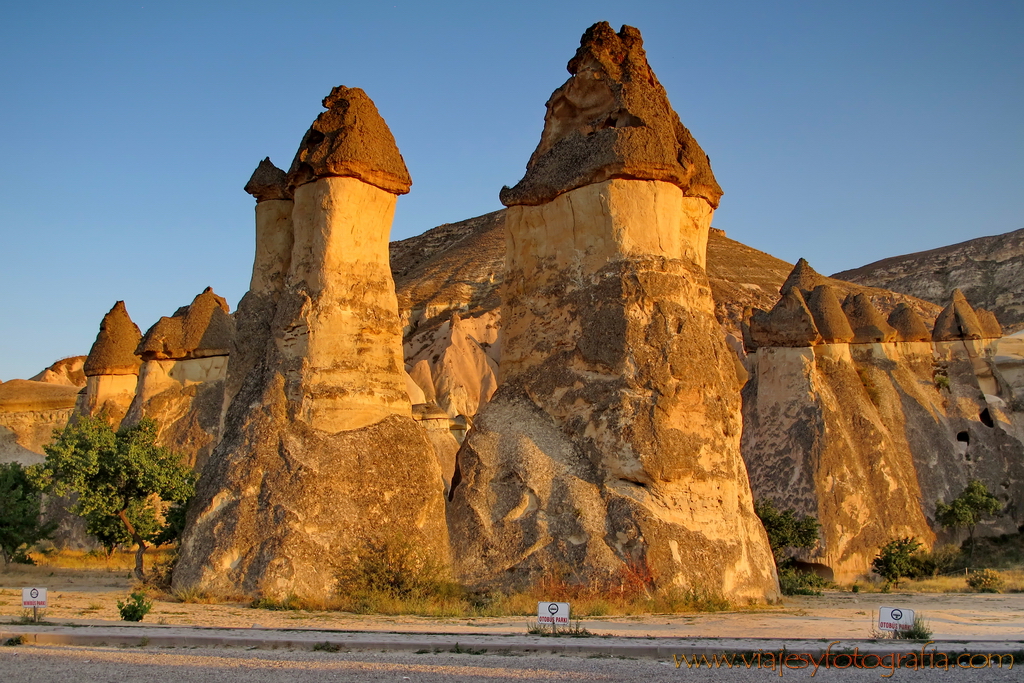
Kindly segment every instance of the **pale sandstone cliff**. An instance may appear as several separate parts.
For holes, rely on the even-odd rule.
[[[394,140],[372,102],[361,90],[338,87],[323,101],[326,108],[303,138],[282,192],[265,192],[281,181],[271,169],[247,187],[257,197],[257,239],[272,237],[273,249],[258,244],[251,289],[237,310],[237,339],[229,363],[227,383],[230,402],[224,418],[223,437],[203,471],[180,548],[181,557],[174,576],[174,587],[276,596],[323,596],[333,591],[338,569],[368,549],[365,543],[400,535],[424,556],[445,566],[449,557],[444,512],[444,480],[431,437],[413,418],[403,368],[401,323],[388,260],[388,236],[398,194],[408,192],[410,180]]]
[[[1024,327],[1024,282],[1020,275],[1024,266],[1024,229],[999,235],[979,238],[935,249],[887,258],[861,267],[836,273],[833,277],[869,286],[883,288],[907,294],[938,304],[946,304],[955,289],[960,289],[975,306],[991,310],[1009,331],[1016,331]]]
[[[626,26],[617,34],[604,22],[589,29],[568,68],[573,77],[549,99],[544,132],[523,180],[500,196],[508,208],[505,221],[505,279],[502,291],[501,387],[479,414],[460,451],[448,514],[457,573],[473,585],[521,586],[560,566],[590,578],[611,577],[631,563],[647,565],[661,584],[703,588],[741,599],[766,600],[778,594],[767,538],[755,515],[739,447],[740,417],[739,384],[717,321],[704,265],[711,215],[721,193],[700,148],[681,124],[647,63],[638,30]]]

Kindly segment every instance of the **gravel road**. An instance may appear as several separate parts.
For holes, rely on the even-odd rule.
[[[240,682],[257,683],[384,681],[463,682],[517,680],[566,681],[642,681],[648,683],[667,681],[770,681],[779,679],[779,672],[765,669],[694,670],[665,661],[570,656],[430,653],[322,652],[269,650],[113,648],[89,647],[22,646],[0,648],[0,680],[24,683],[67,681],[78,683],[214,683]],[[895,670],[819,669],[813,677],[811,669],[782,671],[785,679],[825,681],[874,681],[887,678],[904,681],[944,680],[955,681],[1021,681],[1021,668],[1015,670],[986,668],[981,670]]]

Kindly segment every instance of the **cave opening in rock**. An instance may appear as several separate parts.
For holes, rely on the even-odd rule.
[[[980,412],[979,417],[980,421],[987,427],[992,428],[995,426],[994,421],[988,408],[987,407]]]

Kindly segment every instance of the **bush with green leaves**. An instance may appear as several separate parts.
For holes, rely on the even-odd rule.
[[[55,435],[54,442],[44,447],[47,456],[45,462],[33,468],[32,477],[41,488],[60,496],[78,494],[71,511],[85,518],[89,526],[108,548],[126,538],[137,545],[135,575],[140,580],[144,580],[143,556],[148,543],[155,542],[168,525],[165,515],[168,504],[184,504],[194,492],[194,473],[184,462],[182,456],[156,444],[157,425],[152,419],[143,419],[136,425],[115,430],[103,419],[82,416]],[[123,526],[124,536],[116,529],[115,519]]]
[[[810,572],[800,572],[795,568],[792,550],[812,548],[819,540],[820,523],[813,517],[806,515],[798,515],[793,509],[779,510],[771,498],[755,502],[754,508],[766,531],[779,577],[780,588],[785,595],[803,594],[808,595],[821,595],[821,589],[832,586],[830,582]]]
[[[941,501],[937,501],[935,514],[936,520],[946,528],[954,530],[964,528],[968,530],[970,547],[968,561],[969,566],[973,561],[974,539],[975,530],[978,523],[999,513],[1002,509],[1002,505],[994,495],[990,493],[984,483],[976,479],[971,479],[961,493],[947,505]]]
[[[31,564],[32,560],[27,556],[27,551],[30,546],[49,537],[55,528],[55,524],[49,524],[41,522],[41,494],[28,475],[27,471],[18,463],[0,464],[0,554],[5,566],[12,562]]]
[[[819,596],[823,595],[823,589],[832,587],[833,583],[822,577],[812,572],[798,571],[794,566],[786,566],[778,570],[780,589],[784,595],[808,595]]]
[[[912,556],[912,568],[909,578],[917,579],[937,576],[946,573],[960,565],[962,555],[961,551],[956,545],[946,544],[935,548],[931,551],[919,551]]]
[[[117,606],[122,620],[136,622],[142,621],[146,614],[150,612],[153,606],[152,600],[147,599],[145,592],[140,591],[136,591],[131,593],[126,601],[117,601]]]
[[[898,587],[900,579],[912,576],[915,570],[913,556],[922,544],[910,536],[890,541],[883,546],[872,562],[872,569],[886,581],[886,586]]]
[[[990,593],[999,593],[1004,584],[1002,576],[997,572],[991,569],[983,569],[978,571],[970,572],[967,578],[967,583],[969,587],[979,592]]]

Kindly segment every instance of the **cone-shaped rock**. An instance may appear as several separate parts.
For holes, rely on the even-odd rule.
[[[254,595],[326,597],[334,592],[338,573],[367,554],[387,547],[414,547],[415,561],[443,567],[449,562],[442,472],[426,430],[414,422],[405,379],[400,318],[389,262],[388,241],[397,195],[408,191],[410,180],[388,127],[362,90],[338,87],[323,101],[326,107],[303,140],[288,178],[295,199],[257,202],[257,240],[271,240],[271,245],[257,244],[252,284],[237,311],[238,340],[229,365],[222,439],[203,470],[180,547],[180,559],[174,574],[174,587]]]
[[[142,334],[130,317],[122,300],[118,301],[101,321],[99,332],[84,364],[84,372],[85,376],[110,375],[137,375],[141,361],[135,352]]]
[[[800,287],[793,287],[785,293],[771,311],[755,309],[749,321],[750,335],[756,346],[807,347],[821,343],[822,338],[814,321],[813,316],[800,292]]]
[[[338,86],[322,102],[327,111],[321,113],[303,138],[288,175],[289,186],[293,188],[317,178],[332,177],[352,177],[393,194],[406,194],[413,183],[389,128],[372,101],[361,89]]]
[[[171,317],[162,317],[146,334],[139,343],[136,352],[144,360],[169,359],[182,359],[228,355],[234,331],[227,301],[213,292],[208,286],[189,306],[181,308]]]
[[[950,304],[941,311],[935,322],[932,338],[935,341],[948,341],[960,339],[979,339],[985,336],[984,330],[975,312],[959,289],[954,289]]]
[[[499,197],[506,206],[545,204],[566,191],[614,178],[663,181],[678,186],[687,197],[701,197],[716,209],[722,192],[710,168],[709,159],[672,109],[666,93],[648,64],[639,30],[625,25],[617,34],[606,21],[588,28],[576,53],[566,66],[572,77],[549,97],[541,141],[528,162],[526,175],[514,188],[504,188]]]
[[[985,309],[974,309],[983,332],[983,338],[998,338],[1002,337],[1003,333],[1002,327],[994,313]]]
[[[899,303],[888,318],[888,322],[897,332],[897,340],[905,342],[926,342],[931,341],[931,334],[921,318],[914,309],[905,303]]]
[[[820,285],[828,283],[829,278],[818,273],[813,269],[805,259],[801,258],[794,267],[780,289],[780,294],[785,294],[796,287],[803,295],[807,295]]]
[[[807,301],[807,305],[814,319],[815,324],[824,343],[847,343],[853,340],[855,336],[848,319],[844,312],[833,287],[829,285],[816,286]]]
[[[855,335],[853,343],[863,343],[891,342],[897,338],[897,331],[887,321],[867,295],[860,293],[855,295],[849,294],[844,301],[843,307]]]
[[[682,129],[645,61],[638,31],[627,27],[616,34],[600,23],[587,32],[569,70],[576,75],[550,99],[544,135],[523,182],[501,196],[506,205],[506,272],[502,294],[502,384],[478,415],[460,451],[447,516],[459,578],[475,586],[523,587],[564,566],[582,580],[606,580],[638,565],[651,572],[660,585],[706,589],[739,600],[765,600],[778,592],[766,536],[755,515],[739,444],[741,427],[739,381],[716,317],[703,259],[717,190],[702,152],[679,136]],[[680,154],[688,177],[678,177]]]
[[[272,163],[269,157],[266,157],[257,167],[244,187],[244,191],[254,196],[258,202],[272,200],[291,199],[287,181],[287,174]]]

